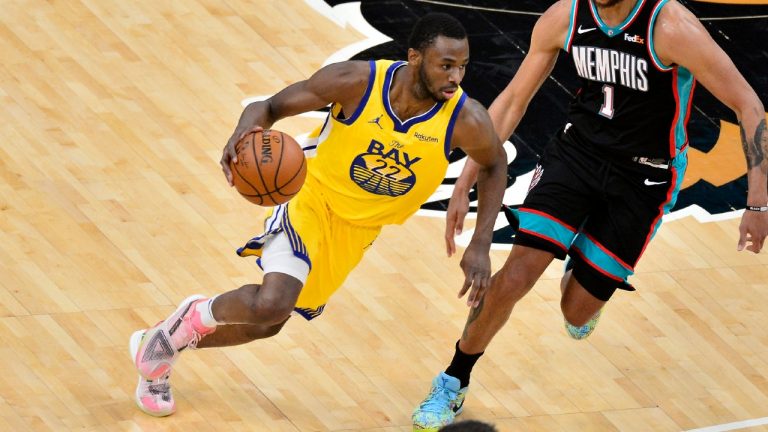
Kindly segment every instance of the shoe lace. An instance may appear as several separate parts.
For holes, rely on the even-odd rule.
[[[455,404],[457,393],[441,385],[433,386],[429,395],[420,405],[420,410],[428,412],[440,412],[446,409],[452,409],[452,405]]]
[[[197,349],[197,345],[199,342],[203,337],[200,333],[192,329],[191,333],[192,339],[188,344],[187,347],[191,349]]]

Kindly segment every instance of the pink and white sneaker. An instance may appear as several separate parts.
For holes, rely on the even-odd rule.
[[[177,359],[181,351],[188,347],[194,348],[202,337],[215,331],[215,327],[208,327],[202,324],[199,313],[195,309],[197,303],[207,300],[203,296],[196,295],[186,298],[171,316],[146,331],[141,339],[136,351],[132,353],[135,365],[139,373],[143,378],[153,381],[169,374],[173,364]]]
[[[147,414],[158,417],[168,416],[174,413],[176,408],[169,381],[170,375],[170,369],[166,374],[154,380],[147,380],[139,375],[138,384],[135,393],[135,402],[140,409]],[[133,333],[130,339],[130,351],[133,358],[135,358],[138,348],[145,333],[144,329]]]

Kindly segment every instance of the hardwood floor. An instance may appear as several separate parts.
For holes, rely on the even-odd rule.
[[[161,420],[139,412],[132,399],[137,377],[127,351],[128,338],[133,330],[155,324],[191,293],[214,295],[262,278],[253,260],[236,257],[234,250],[260,230],[263,213],[226,186],[218,164],[221,149],[236,123],[244,97],[269,94],[312,73],[334,52],[359,40],[360,33],[326,19],[299,0],[269,1],[104,2],[88,0],[56,1],[3,2],[0,36],[0,318],[0,430],[78,430],[409,431],[411,411],[426,394],[432,377],[448,364],[467,312],[456,294],[462,281],[457,258],[444,257],[441,219],[416,216],[401,227],[388,227],[320,318],[310,323],[294,317],[277,337],[238,347],[185,353],[172,377],[179,412]],[[701,224],[690,217],[664,225],[633,278],[637,293],[619,293],[607,307],[597,332],[586,342],[574,342],[565,335],[559,308],[559,263],[550,268],[535,289],[521,303],[476,368],[464,416],[493,422],[503,431],[677,431],[768,416],[768,256],[735,252],[739,219]],[[295,136],[310,129],[318,120],[295,118],[277,124]],[[501,267],[507,252],[493,251],[493,268]]]

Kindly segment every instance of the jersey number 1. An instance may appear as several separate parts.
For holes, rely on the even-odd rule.
[[[614,116],[614,90],[613,86],[605,84],[602,88],[603,93],[604,97],[604,101],[599,113],[603,116],[610,119]]]

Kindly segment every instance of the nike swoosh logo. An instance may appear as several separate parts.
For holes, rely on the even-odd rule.
[[[647,186],[659,185],[667,183],[667,181],[658,182],[652,181],[648,179],[644,179],[644,184]]]
[[[579,34],[583,34],[597,29],[598,28],[593,28],[583,29],[581,24],[577,30],[578,35]]]
[[[461,403],[461,404],[458,405],[453,407],[453,409],[452,409],[454,413],[458,413],[461,409],[463,407],[464,401],[463,399]]]

